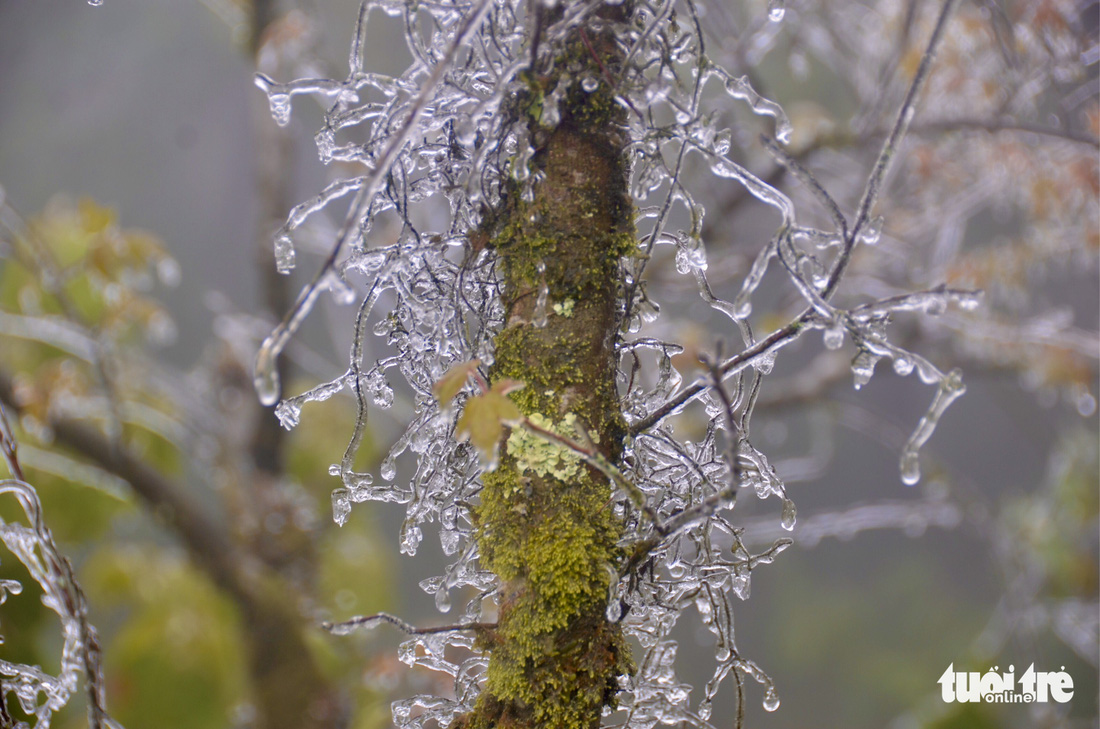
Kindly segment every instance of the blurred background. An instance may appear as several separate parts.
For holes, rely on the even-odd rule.
[[[386,610],[419,625],[446,622],[417,584],[447,564],[432,537],[413,560],[397,553],[400,507],[358,504],[341,530],[331,522],[329,464],[339,462],[355,418],[352,402],[339,399],[305,409],[301,426],[284,437],[251,390],[251,355],[327,249],[325,223],[314,226],[291,279],[274,283],[270,236],[286,212],[341,172],[318,164],[312,140],[322,109],[299,96],[287,129],[277,129],[252,78],[258,67],[277,79],[343,76],[358,3],[343,0],[270,7],[259,26],[253,5],[233,1],[104,0],[104,4],[0,0],[0,372],[19,402],[20,455],[43,501],[46,521],[76,569],[100,632],[111,713],[127,727],[247,727],[257,714],[250,681],[249,612],[195,564],[195,546],[102,464],[50,434],[51,417],[77,418],[105,381],[142,390],[123,419],[130,448],[184,487],[219,526],[277,574],[285,601],[317,620]],[[747,727],[951,727],[1097,726],[1099,443],[1096,410],[1099,310],[1097,4],[1045,1],[962,3],[882,206],[883,239],[856,260],[848,285],[852,299],[947,284],[986,290],[982,309],[897,322],[907,344],[943,369],[962,368],[968,393],[949,410],[922,454],[922,482],[908,488],[898,479],[898,452],[930,402],[934,389],[885,367],[859,392],[852,387],[849,347],[834,352],[809,336],[781,357],[764,387],[754,430],[800,509],[793,547],[759,570],[735,618],[740,651],[773,677],[783,705],[766,714],[756,685],[748,686]],[[850,210],[926,41],[935,2],[789,3],[782,23],[767,23],[767,3],[722,4],[705,3],[713,55],[785,108],[795,126],[790,148]],[[352,699],[344,710],[356,727],[387,726],[391,699],[447,689],[447,682],[396,661],[397,633],[335,638],[307,625],[300,632],[320,684]],[[712,284],[733,292],[777,221],[740,191],[699,171]],[[26,327],[27,318],[65,310],[19,253],[18,236],[40,241],[70,274],[70,296],[86,327],[134,362],[102,377]],[[975,671],[1033,664],[1036,670],[1066,670],[1075,682],[1072,702],[1038,707],[943,704],[936,681],[948,666]],[[58,670],[57,618],[41,606],[17,560],[3,552],[0,573],[29,587],[0,606],[0,658]],[[354,311],[325,302],[290,351],[290,392],[299,392],[344,371]],[[675,273],[670,254],[650,267],[668,322],[678,322],[685,346],[705,349],[728,328],[700,303],[692,280]],[[733,157],[796,197],[808,198],[759,149],[760,121],[726,101],[718,109],[735,129]],[[682,678],[700,688],[713,671],[711,635],[687,616],[679,627]],[[367,37],[367,67],[397,74],[408,60],[400,30],[379,22]],[[371,471],[404,427],[401,390],[396,407],[374,417],[358,462]],[[757,332],[778,328],[799,307],[778,276],[756,305]],[[741,499],[746,536],[759,546],[782,535],[773,503]],[[732,724],[733,698],[729,690],[715,707],[716,726]],[[55,727],[82,726],[86,720],[77,704],[55,719]],[[692,429],[690,409],[676,428]]]

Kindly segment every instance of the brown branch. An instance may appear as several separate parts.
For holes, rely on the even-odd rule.
[[[72,450],[99,467],[127,481],[150,512],[164,521],[178,536],[194,560],[220,589],[230,595],[241,611],[250,653],[250,664],[260,718],[256,726],[268,729],[308,727],[319,729],[339,726],[339,707],[335,692],[310,656],[302,631],[305,624],[295,604],[295,593],[279,575],[242,551],[229,537],[227,529],[189,493],[187,486],[166,476],[135,455],[122,443],[114,444],[94,428],[80,421],[51,416],[47,423],[53,433],[56,443]],[[16,415],[21,412],[10,376],[0,371],[0,401]]]
[[[222,526],[188,494],[185,486],[168,478],[131,453],[125,446],[113,443],[95,429],[78,421],[51,416],[47,424],[53,432],[57,443],[76,452],[89,461],[128,482],[139,497],[178,534],[190,553],[220,587],[239,596],[240,590],[238,575],[240,558]],[[12,378],[6,373],[0,372],[0,401],[14,414],[21,415],[22,409],[15,395]]]

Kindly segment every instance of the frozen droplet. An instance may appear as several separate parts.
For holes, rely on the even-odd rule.
[[[914,370],[914,362],[909,358],[902,356],[897,356],[893,361],[893,368],[897,374],[904,377],[909,375]]]
[[[862,244],[869,245],[874,245],[878,243],[880,239],[885,219],[881,216],[876,216],[868,221],[861,230],[859,236],[859,240]]]
[[[351,508],[351,504],[347,488],[339,488],[332,491],[332,499],[333,519],[336,524],[341,527],[345,525],[350,514]]]
[[[770,21],[774,22],[778,22],[782,21],[785,15],[785,7],[784,0],[769,0],[768,7],[768,16]]]
[[[723,129],[715,134],[713,142],[713,151],[718,155],[723,156],[728,153],[731,145],[731,138],[732,134],[730,129]]]
[[[599,87],[599,81],[595,77],[587,76],[581,82],[582,89],[587,93],[592,93]]]
[[[854,386],[857,390],[869,383],[873,375],[879,356],[865,350],[859,352],[853,360],[851,367],[854,377]]]
[[[686,274],[706,271],[707,267],[706,252],[700,241],[693,245],[679,245],[675,257],[676,269],[681,274]]]
[[[97,7],[102,5],[103,0],[88,0],[88,4],[92,6]]]
[[[387,481],[393,481],[396,475],[395,459],[391,456],[387,456],[381,463],[379,468],[381,477]]]
[[[277,125],[281,127],[286,127],[289,123],[291,111],[291,97],[285,93],[269,93],[269,104],[271,113]]]
[[[961,309],[968,311],[972,311],[977,309],[981,303],[984,294],[980,291],[975,292],[968,292],[964,294],[960,294],[957,298],[957,301]]]
[[[732,576],[731,581],[731,589],[738,598],[742,600],[746,600],[750,597],[751,587],[751,574],[746,565],[739,565]]]
[[[769,712],[775,712],[779,707],[781,702],[775,689],[774,686],[768,686],[765,692],[762,704],[764,709]]]
[[[445,588],[440,588],[435,594],[435,603],[436,607],[439,612],[446,613],[450,611],[451,607],[449,596],[449,591]]]
[[[827,349],[834,350],[838,349],[843,345],[844,337],[844,327],[838,323],[836,325],[825,328],[823,335],[823,341],[824,345]]]
[[[393,406],[394,398],[394,393],[393,389],[387,382],[385,377],[380,370],[374,369],[365,378],[365,387],[370,394],[374,404],[384,409],[388,409]]]
[[[441,529],[440,536],[441,546],[444,554],[449,556],[455,554],[461,545],[462,537],[461,533],[455,530],[449,529]]]
[[[299,423],[301,408],[296,404],[284,400],[277,405],[275,412],[277,417],[284,428],[288,430],[292,429]]]
[[[529,144],[521,143],[520,148],[516,153],[513,159],[512,175],[515,180],[522,183],[527,181],[530,177],[530,161],[534,154],[534,148]]]
[[[913,486],[919,482],[920,478],[919,453],[915,450],[907,449],[901,454],[900,465],[900,473],[902,482],[909,486]]]
[[[947,301],[946,297],[932,295],[927,300],[924,309],[927,314],[934,317],[943,315],[946,311],[947,307]]]
[[[334,131],[330,128],[324,128],[315,135],[314,139],[318,152],[318,156],[322,163],[327,164],[331,162],[333,153],[336,149]]]
[[[761,375],[769,375],[773,369],[777,351],[771,350],[760,355],[753,359],[752,365],[757,372]]]
[[[546,128],[554,128],[560,123],[561,117],[560,104],[572,82],[568,74],[562,74],[556,87],[550,94],[544,96],[539,123],[542,126]]]
[[[284,234],[276,237],[274,244],[274,252],[276,263],[276,269],[281,274],[289,274],[295,266],[296,252],[292,239],[288,236]]]
[[[796,525],[797,517],[797,511],[794,502],[789,499],[784,499],[782,508],[781,523],[782,528],[788,531],[792,531]]]
[[[412,556],[416,554],[420,543],[422,539],[422,531],[419,526],[406,524],[402,531],[400,542],[400,553]]]

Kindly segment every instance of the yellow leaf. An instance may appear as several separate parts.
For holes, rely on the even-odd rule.
[[[83,228],[87,233],[100,233],[115,222],[115,212],[109,208],[101,206],[89,197],[81,197],[78,203],[78,207]]]

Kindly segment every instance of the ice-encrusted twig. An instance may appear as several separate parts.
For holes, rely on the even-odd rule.
[[[457,30],[451,43],[434,67],[407,111],[399,129],[388,137],[388,142],[376,161],[374,168],[365,181],[361,183],[332,249],[310,283],[303,289],[281,322],[259,347],[255,362],[254,384],[262,403],[267,406],[274,405],[279,398],[280,386],[275,360],[308,315],[320,294],[325,280],[335,269],[340,255],[358,229],[358,224],[387,178],[396,159],[416,130],[420,119],[447,71],[451,68],[455,57],[468,41],[471,34],[477,30],[493,4],[490,0],[478,0]]]
[[[884,178],[912,119],[919,94],[930,72],[933,59],[941,41],[946,24],[956,0],[945,0],[936,24],[915,76],[900,108],[894,125],[882,147],[865,187],[857,213],[841,252],[836,260],[821,294],[822,299],[828,301],[835,292],[850,261],[852,250],[860,234],[868,223],[870,211],[877,199]],[[810,308],[799,315],[794,321],[724,362],[720,369],[724,377],[746,368],[754,358],[765,353],[773,352],[797,339],[814,310]],[[677,411],[709,388],[708,383],[696,382],[686,388],[630,427],[631,433],[638,433],[654,426],[670,414]]]
[[[425,635],[441,633],[450,633],[467,631],[480,632],[490,630],[496,627],[496,623],[478,622],[439,626],[416,627],[397,617],[387,613],[382,612],[367,616],[357,616],[344,621],[334,622],[325,621],[321,623],[321,628],[335,635],[348,635],[355,631],[372,629],[384,623],[395,627],[402,632],[409,635]]]
[[[119,726],[107,715],[105,689],[101,665],[101,653],[96,631],[87,619],[88,605],[70,563],[58,549],[44,520],[37,492],[26,480],[18,456],[18,445],[0,403],[0,450],[13,478],[0,480],[0,493],[14,494],[30,523],[30,528],[0,521],[0,539],[20,561],[43,590],[43,603],[59,615],[64,639],[59,678],[49,677],[36,668],[4,661],[0,662],[0,672],[19,687],[9,690],[9,682],[0,683],[0,694],[14,690],[24,711],[36,717],[37,725],[48,727],[52,713],[64,706],[76,688],[78,673],[83,673],[88,705],[88,721],[91,729],[112,729]],[[39,704],[38,693],[45,693],[46,701]],[[6,586],[2,589],[14,591],[14,586]],[[0,702],[7,698],[0,695]]]

